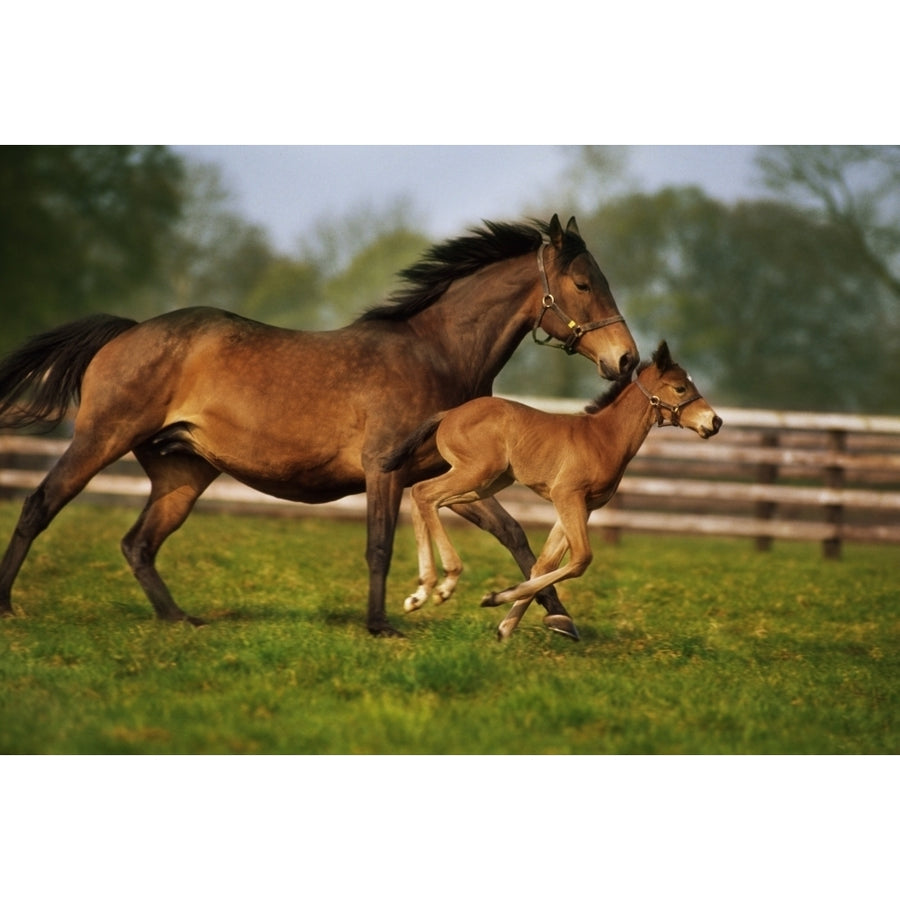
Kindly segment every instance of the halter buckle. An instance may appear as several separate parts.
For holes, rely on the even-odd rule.
[[[556,302],[551,292],[543,260],[543,250],[550,242],[545,236],[536,256],[544,291],[542,299],[542,310],[532,330],[532,335],[534,342],[540,345],[563,350],[569,355],[573,355],[576,351],[576,344],[585,333],[624,321],[622,316],[618,315],[584,325],[579,324],[562,310]],[[557,315],[570,331],[565,341],[557,343],[550,343],[555,339],[551,334],[544,339],[540,339],[537,334],[542,322],[544,315],[549,309]]]

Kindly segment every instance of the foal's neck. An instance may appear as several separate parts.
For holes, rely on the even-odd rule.
[[[630,383],[609,406],[587,416],[591,426],[598,434],[598,442],[616,453],[624,467],[631,460],[641,447],[655,421],[653,410],[645,396],[636,383]]]

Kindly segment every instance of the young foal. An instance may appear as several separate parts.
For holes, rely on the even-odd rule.
[[[420,570],[419,589],[403,603],[407,612],[420,608],[438,584],[430,538],[436,541],[446,576],[436,591],[436,603],[450,598],[462,570],[461,561],[439,519],[438,508],[488,498],[517,480],[554,504],[558,518],[527,580],[483,599],[482,606],[515,603],[497,631],[500,640],[510,634],[536,594],[552,583],[581,576],[592,559],[587,527],[589,512],[606,504],[614,494],[626,468],[654,424],[689,427],[705,439],[716,434],[723,423],[699,393],[687,373],[672,360],[665,341],[631,382],[623,381],[580,415],[551,414],[496,397],[478,398],[428,420],[383,463],[386,470],[398,469],[415,449],[435,433],[438,451],[451,467],[447,473],[412,486],[413,516]],[[568,550],[569,561],[561,565]]]

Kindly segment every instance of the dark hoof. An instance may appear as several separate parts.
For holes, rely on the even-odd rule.
[[[11,607],[8,608],[4,607],[0,609],[0,618],[11,618],[15,617],[15,613]]]
[[[379,627],[369,627],[370,634],[376,637],[383,638],[403,638],[406,636],[401,632],[388,625],[384,625]]]
[[[543,621],[546,627],[575,641],[580,641],[580,635],[572,619],[568,615],[549,614],[544,617]]]
[[[179,611],[170,615],[161,615],[157,618],[163,622],[173,624],[183,623],[190,624],[196,627],[204,626],[207,624],[206,621],[198,617],[192,616]]]
[[[482,607],[495,607],[501,605],[496,599],[497,596],[496,592],[492,592],[485,595],[482,599],[480,605]]]

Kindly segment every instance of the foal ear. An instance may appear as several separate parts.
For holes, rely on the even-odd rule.
[[[562,249],[563,241],[563,232],[560,220],[557,214],[554,214],[548,226],[548,234],[554,247],[558,250]]]
[[[660,372],[664,372],[671,368],[673,363],[667,343],[664,339],[659,345],[656,351],[653,353],[652,360],[654,364]]]
[[[566,232],[574,235],[580,237],[580,232],[576,220],[574,216],[572,216],[567,224],[566,228]]]

